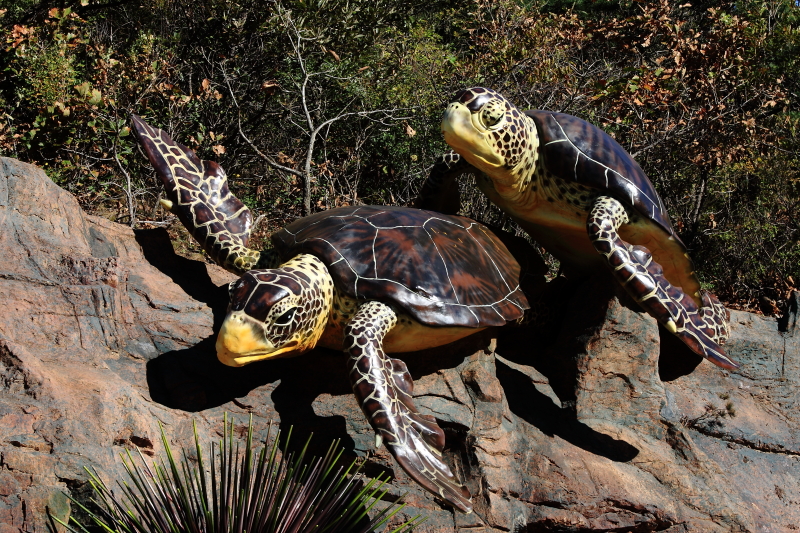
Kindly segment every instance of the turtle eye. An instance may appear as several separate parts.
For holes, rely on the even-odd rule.
[[[285,326],[289,325],[294,317],[297,307],[293,307],[288,310],[275,319],[274,324],[278,326]]]
[[[491,102],[482,109],[480,116],[485,127],[490,128],[500,123],[504,115],[503,110],[500,106],[494,106]]]

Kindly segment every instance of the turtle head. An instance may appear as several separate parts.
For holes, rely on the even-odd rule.
[[[521,112],[504,97],[491,89],[476,87],[459,92],[448,106],[443,116],[442,129],[445,140],[450,146],[471,164],[493,178],[500,178],[518,176],[521,168],[527,167],[531,157],[535,158],[538,142],[536,130],[532,120]]]
[[[230,305],[216,342],[217,355],[220,361],[229,366],[241,366],[259,360],[298,355],[314,347],[319,339],[326,325],[332,299],[333,283],[323,263],[314,256],[302,255],[276,269],[251,270],[230,285]]]

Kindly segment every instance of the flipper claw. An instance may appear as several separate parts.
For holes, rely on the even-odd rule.
[[[159,202],[162,207],[166,210],[172,212],[173,212],[174,203],[171,201],[167,199],[160,199]]]

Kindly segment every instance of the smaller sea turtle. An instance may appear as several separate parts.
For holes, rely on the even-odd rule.
[[[604,263],[623,287],[643,308],[694,351],[727,370],[740,366],[728,357],[720,346],[727,339],[729,314],[713,294],[702,290],[685,246],[672,228],[663,203],[640,166],[616,141],[600,129],[576,117],[560,113],[537,110],[521,112],[503,96],[490,89],[476,87],[459,92],[447,108],[441,125],[445,140],[453,149],[438,161],[422,189],[415,206],[454,213],[459,209],[457,177],[474,173],[479,189],[560,261],[568,273],[590,273]]]
[[[519,285],[520,266],[497,237],[484,226],[469,219],[409,208],[365,206],[331,209],[295,221],[271,236],[272,248],[260,252],[247,248],[252,221],[250,210],[229,192],[225,172],[214,162],[200,160],[192,150],[173,141],[164,131],[151,127],[133,115],[133,129],[169,196],[164,206],[173,211],[215,262],[242,277],[230,285],[230,305],[216,342],[218,357],[225,365],[240,366],[259,360],[298,355],[317,346],[343,350],[349,355],[349,374],[355,396],[376,434],[376,444],[385,443],[403,469],[422,486],[464,512],[471,512],[470,496],[443,461],[444,434],[433,417],[419,414],[412,399],[413,382],[404,362],[388,357],[386,352],[408,352],[444,345],[491,326],[499,326],[521,319],[528,305]]]

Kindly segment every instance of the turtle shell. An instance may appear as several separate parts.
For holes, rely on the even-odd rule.
[[[271,239],[280,256],[287,259],[301,253],[311,253],[326,263],[338,289],[348,296],[363,300],[377,300],[397,305],[421,323],[432,326],[486,327],[503,325],[521,317],[528,304],[520,286],[520,266],[503,244],[487,227],[469,219],[421,210],[397,207],[359,206],[332,209],[299,219],[272,235]]]
[[[669,235],[679,240],[672,227],[662,201],[649,179],[635,160],[610,136],[599,128],[581,119],[567,114],[537,110],[531,110],[524,113],[534,120],[540,137],[540,147],[546,169],[563,180],[576,182],[586,186],[602,190],[605,194],[629,205],[664,229]]]

